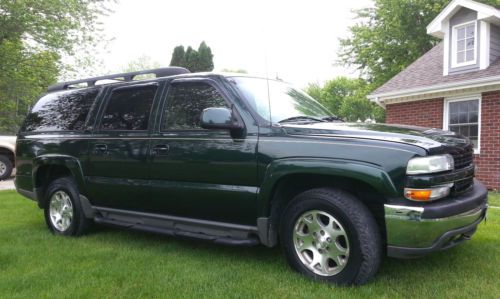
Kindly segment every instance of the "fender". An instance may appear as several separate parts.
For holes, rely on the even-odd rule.
[[[336,176],[350,178],[362,181],[375,189],[381,194],[388,196],[397,196],[398,192],[389,175],[382,169],[376,165],[359,161],[335,159],[313,158],[291,158],[276,160],[268,165],[259,195],[259,203],[261,203],[261,214],[265,217],[269,216],[272,197],[274,188],[279,181],[286,176],[296,174],[308,174]]]
[[[34,158],[33,163],[33,169],[32,174],[33,186],[36,186],[36,178],[40,167],[47,165],[54,165],[63,166],[67,168],[71,173],[78,187],[80,194],[86,194],[84,177],[81,165],[79,160],[75,157],[68,155],[49,154],[45,154]]]
[[[14,154],[15,156],[15,137],[11,138],[13,142],[8,142],[1,140],[0,143],[0,148],[4,148],[8,150]],[[0,139],[2,138],[4,137],[0,137]]]

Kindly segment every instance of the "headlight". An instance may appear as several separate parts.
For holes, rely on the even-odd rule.
[[[433,173],[445,171],[454,169],[454,161],[452,156],[448,154],[443,155],[439,155],[423,157],[414,158],[409,160],[406,173],[411,175]]]

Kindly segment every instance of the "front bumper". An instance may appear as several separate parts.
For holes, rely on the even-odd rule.
[[[478,224],[485,218],[487,207],[487,190],[480,182],[476,181],[470,191],[459,196],[420,206],[384,204],[387,239],[387,256],[402,258],[409,258],[421,256],[429,253],[450,248],[470,238],[475,231]]]

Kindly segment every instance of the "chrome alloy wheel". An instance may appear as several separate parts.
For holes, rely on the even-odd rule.
[[[293,235],[295,251],[303,264],[317,275],[326,276],[332,276],[341,272],[347,264],[349,256],[349,242],[346,231],[337,219],[328,213],[320,210],[313,210],[303,213],[297,220],[294,229]]]
[[[7,165],[4,162],[0,161],[0,176],[2,176],[6,173],[7,169]]]
[[[61,232],[66,231],[70,226],[72,222],[73,218],[73,206],[70,198],[68,194],[64,191],[57,191],[52,195],[50,199],[49,214],[51,222],[54,228]]]

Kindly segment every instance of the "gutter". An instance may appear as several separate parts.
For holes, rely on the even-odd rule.
[[[494,77],[479,78],[471,80],[455,82],[451,82],[447,83],[429,86],[413,88],[408,89],[376,94],[370,94],[366,97],[370,100],[384,107],[385,106],[383,103],[385,100],[406,97],[421,95],[429,93],[433,93],[444,92],[457,89],[464,88],[471,88],[487,86],[491,85],[500,84],[500,76],[492,76]]]

